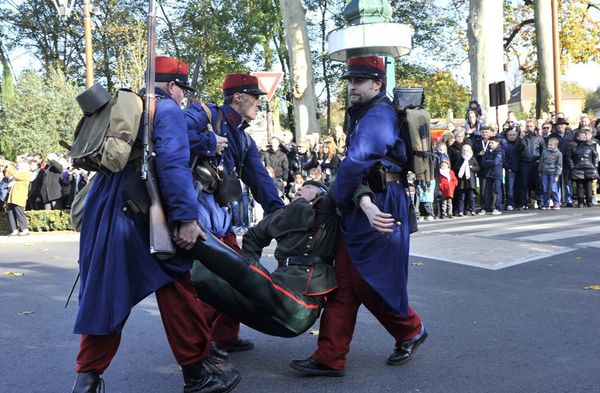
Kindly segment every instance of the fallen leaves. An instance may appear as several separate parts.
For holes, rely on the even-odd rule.
[[[19,277],[24,275],[25,274],[21,272],[7,271],[3,273],[3,275],[10,276],[14,276]]]

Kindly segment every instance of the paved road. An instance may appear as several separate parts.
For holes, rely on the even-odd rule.
[[[600,292],[583,288],[600,282],[599,233],[598,226],[600,209],[564,209],[557,212],[532,211],[494,217],[474,217],[424,223],[414,238],[410,283],[411,302],[426,323],[430,336],[411,363],[401,367],[390,367],[383,364],[393,345],[392,340],[368,312],[361,309],[345,378],[308,378],[297,375],[287,365],[290,359],[308,356],[316,345],[316,336],[306,334],[294,339],[269,337],[243,327],[242,335],[257,342],[255,350],[231,356],[244,377],[236,392],[300,393],[339,392],[414,392],[447,393],[518,392],[600,392],[600,341],[597,336],[600,323]],[[73,379],[73,365],[79,339],[70,333],[77,308],[76,299],[64,310],[64,301],[76,274],[77,239],[72,233],[13,239],[0,238],[0,291],[2,298],[0,313],[0,393],[69,392]],[[134,309],[124,331],[121,349],[105,376],[108,392],[181,392],[181,375],[166,342],[154,297],[150,297]],[[5,271],[25,274],[21,276],[4,275]]]

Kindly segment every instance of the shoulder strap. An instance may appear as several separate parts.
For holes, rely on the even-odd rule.
[[[206,114],[208,118],[207,127],[207,131],[205,132],[215,132],[212,123],[212,113],[208,107],[204,102],[199,102],[200,105]]]

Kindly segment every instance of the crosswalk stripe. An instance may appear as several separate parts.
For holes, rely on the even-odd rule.
[[[527,232],[539,230],[548,230],[558,228],[562,228],[565,230],[572,227],[579,227],[586,224],[584,222],[593,221],[600,221],[600,217],[583,217],[575,220],[565,221],[565,217],[554,216],[552,220],[543,220],[545,221],[552,221],[547,223],[540,223],[541,220],[535,220],[533,224],[511,226],[506,228],[502,228],[494,230],[484,231],[479,231],[476,233],[478,236],[489,237],[499,236],[509,234],[523,232]],[[527,220],[522,220],[517,223],[520,224]]]
[[[587,227],[561,231],[541,234],[531,235],[517,238],[520,240],[525,241],[547,242],[546,241],[560,240],[585,235],[600,234],[600,226],[593,226],[591,227]]]
[[[538,216],[524,219],[517,219],[521,217],[519,216],[515,218],[515,222],[500,221],[491,222],[487,222],[483,224],[477,224],[484,219],[480,219],[474,222],[470,222],[471,225],[460,225],[460,221],[447,222],[447,224],[442,228],[432,228],[428,226],[424,226],[423,229],[432,232],[439,232],[443,233],[458,232],[477,231],[481,229],[494,228],[505,225],[514,225],[516,222],[521,223],[529,222],[550,221],[558,220],[559,216],[548,216],[542,218]],[[510,217],[512,216],[502,216],[502,218]],[[562,217],[566,218],[567,216]]]

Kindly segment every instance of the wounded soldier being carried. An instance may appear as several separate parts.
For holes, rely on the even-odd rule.
[[[294,337],[308,330],[318,318],[326,300],[326,296],[336,288],[335,272],[333,261],[337,246],[337,237],[339,217],[332,198],[323,184],[310,180],[305,182],[289,205],[267,216],[243,236],[242,257],[207,232],[208,237],[206,241],[199,239],[192,250],[197,259],[191,271],[191,278],[195,285],[199,298],[220,311],[236,318],[247,326],[267,334],[285,337]],[[259,262],[262,251],[274,239],[278,240],[274,255],[278,263],[277,269],[271,273]],[[362,195],[372,193],[368,187],[362,185],[355,193],[356,200]]]

